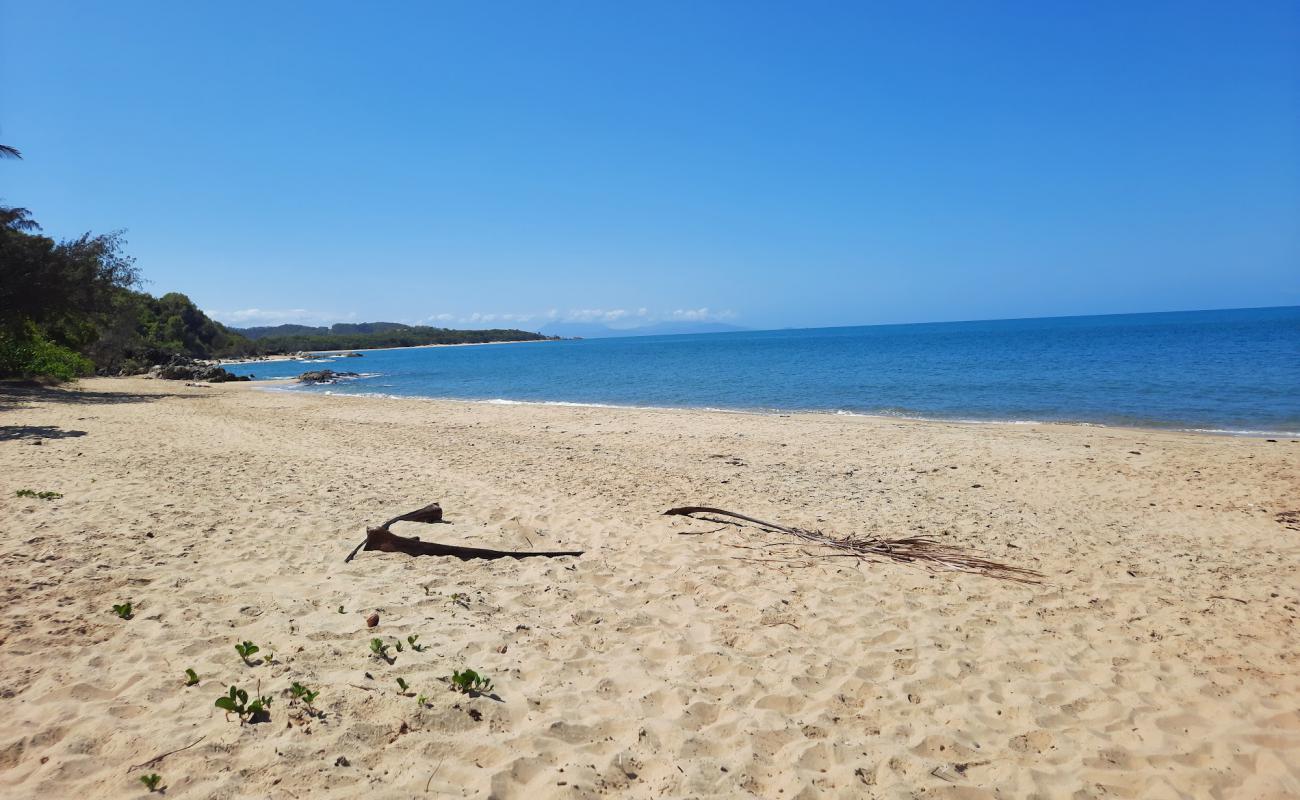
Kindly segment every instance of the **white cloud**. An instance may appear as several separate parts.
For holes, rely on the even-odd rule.
[[[566,322],[615,322],[622,319],[628,315],[628,310],[620,309],[574,309],[564,313],[561,319]]]
[[[304,309],[269,309],[249,308],[229,311],[211,311],[205,312],[211,317],[229,325],[238,326],[252,326],[290,324],[302,324],[319,325],[342,321],[354,320],[357,316],[356,312],[341,313]]]
[[[668,317],[675,321],[718,321],[726,319],[733,319],[736,315],[734,311],[727,310],[712,312],[707,306],[695,309],[675,309]]]

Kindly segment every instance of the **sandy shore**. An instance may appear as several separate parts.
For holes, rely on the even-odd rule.
[[[1300,524],[1276,515],[1300,508],[1300,443],[1071,426],[958,425],[812,415],[780,416],[386,400],[268,392],[243,384],[199,388],[142,379],[99,379],[77,391],[0,389],[0,560],[0,794],[7,798],[144,797],[138,775],[158,772],[169,797],[838,797],[1245,798],[1300,796]],[[1028,586],[887,564],[796,567],[743,562],[735,545],[769,540],[752,530],[659,515],[680,504],[714,504],[790,524],[899,537],[918,533],[985,548],[993,557],[1046,572],[1048,584]],[[436,541],[531,549],[586,549],[580,558],[464,562],[368,552],[342,563],[367,526],[437,499],[452,525],[398,525],[395,531]],[[233,684],[274,697],[269,722],[242,725],[212,705]],[[498,699],[457,695],[437,679],[465,666],[492,677]],[[418,635],[427,649],[379,662],[367,643]],[[283,694],[294,680],[317,690],[322,719],[306,715]],[[263,649],[246,667],[232,645],[246,639]],[[15,498],[17,489],[60,491],[61,500]],[[130,600],[135,617],[119,620],[110,606]],[[398,676],[427,702],[400,693]]]

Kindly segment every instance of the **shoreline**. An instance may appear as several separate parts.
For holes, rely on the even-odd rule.
[[[301,390],[305,394],[319,394],[333,398],[352,397],[374,400],[419,401],[442,403],[587,408],[639,411],[693,412],[766,417],[823,417],[845,419],[867,419],[885,422],[906,422],[978,426],[1091,428],[1156,433],[1174,433],[1200,436],[1257,439],[1285,439],[1292,443],[1300,443],[1300,432],[1188,428],[1116,424],[1087,421],[1045,420],[985,420],[970,418],[954,419],[815,409],[736,409],[702,406],[673,406],[631,405],[570,401],[517,400],[505,398],[480,399],[397,394],[378,392],[334,392],[327,390]],[[296,379],[271,378],[249,380],[248,385],[253,389],[298,392]]]

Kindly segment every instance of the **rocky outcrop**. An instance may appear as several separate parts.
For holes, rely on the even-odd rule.
[[[363,357],[364,354],[357,352],[348,352],[341,354],[341,357],[350,358],[354,358]]]
[[[150,377],[172,380],[203,381],[213,383],[250,380],[249,376],[238,376],[218,365],[192,359],[185,356],[175,355],[167,363],[153,366],[148,373]]]
[[[359,374],[354,372],[337,372],[328,369],[305,372],[299,375],[297,380],[302,383],[312,384],[325,383],[333,383],[342,378],[352,378],[359,377]]]

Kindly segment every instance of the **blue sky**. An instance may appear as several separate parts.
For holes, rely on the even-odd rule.
[[[243,324],[384,319],[450,325],[540,327],[547,321],[712,319],[759,328],[1300,304],[1300,3],[750,3],[342,3],[0,2],[0,141],[23,149],[25,161],[0,162],[0,200],[29,208],[54,236],[123,228],[154,293],[181,290],[222,320]]]

